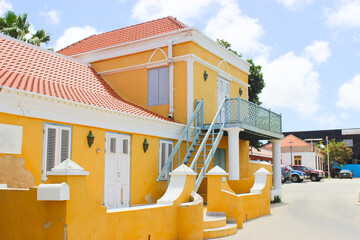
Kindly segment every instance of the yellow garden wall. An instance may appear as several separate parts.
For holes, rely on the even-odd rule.
[[[18,239],[114,239],[202,239],[203,230],[202,221],[202,211],[203,207],[202,202],[195,204],[190,204],[187,208],[179,207],[180,203],[190,201],[190,195],[194,188],[194,175],[186,175],[186,182],[181,194],[175,201],[173,205],[153,205],[147,208],[141,208],[137,207],[122,209],[116,212],[106,212],[106,208],[99,205],[95,199],[88,193],[90,176],[49,176],[47,183],[55,183],[66,182],[70,189],[70,201],[36,201],[36,187],[29,190],[16,190],[10,189],[0,190],[0,236],[7,240]],[[186,221],[192,221],[191,225],[185,225]]]

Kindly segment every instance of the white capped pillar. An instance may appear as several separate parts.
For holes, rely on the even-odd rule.
[[[229,170],[229,174],[228,179],[231,180],[239,180],[240,178],[240,170],[239,149],[239,132],[244,129],[242,129],[237,127],[233,128],[228,128],[224,129],[228,134],[228,142]]]
[[[272,200],[274,196],[277,195],[281,196],[281,141],[283,140],[277,139],[273,139],[275,140],[271,140],[273,146],[272,150],[273,154],[273,189],[271,195]]]

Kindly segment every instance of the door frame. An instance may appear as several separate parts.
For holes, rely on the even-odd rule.
[[[104,152],[105,150],[104,159],[104,178],[103,201],[103,206],[105,206],[105,198],[106,180],[106,161],[107,153],[111,150],[107,148],[111,147],[107,141],[108,139],[108,134],[113,134],[123,136],[128,136],[129,144],[129,165],[128,169],[129,173],[128,175],[129,191],[128,190],[129,196],[129,208],[131,205],[131,136],[133,135],[129,134],[121,133],[116,132],[106,131],[105,136],[105,147]]]

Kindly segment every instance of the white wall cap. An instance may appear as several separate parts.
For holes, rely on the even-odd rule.
[[[184,164],[181,164],[181,165],[170,173],[171,176],[181,176],[192,175],[196,175],[196,173],[190,168]]]
[[[255,160],[249,160],[250,163],[260,164],[267,165],[272,165],[272,164],[265,161]]]
[[[83,170],[85,169],[83,168],[71,160],[69,159],[64,160],[64,161],[53,168],[52,168],[51,172],[48,173],[48,175],[89,175],[89,172]]]
[[[199,204],[203,202],[203,198],[198,194],[194,191],[192,191],[191,196],[192,200],[191,202],[181,203],[180,206],[198,205]]]
[[[40,201],[60,201],[69,200],[70,198],[70,192],[68,184],[64,182],[63,182],[59,184],[40,184],[37,189],[37,200]]]
[[[254,173],[255,177],[257,175],[271,175],[271,173],[269,171],[262,167],[263,168],[261,168]]]
[[[215,166],[215,167],[211,169],[208,173],[205,174],[208,175],[220,175],[218,176],[230,175],[224,171],[221,167],[217,166]]]

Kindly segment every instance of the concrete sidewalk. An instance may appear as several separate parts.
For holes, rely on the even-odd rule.
[[[360,204],[357,198],[360,187],[360,179],[332,179],[330,180],[322,180],[319,182],[312,182],[307,180],[302,183],[286,183],[282,185],[283,191],[282,203],[271,205],[271,214],[266,216],[251,220],[244,223],[243,229],[239,229],[237,234],[229,237],[218,239],[232,240],[230,239],[263,240],[289,240],[320,239],[333,240],[345,239],[360,240]]]

